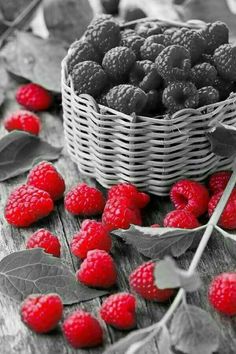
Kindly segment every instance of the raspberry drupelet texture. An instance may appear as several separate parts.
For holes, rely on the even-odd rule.
[[[108,199],[119,198],[121,197],[125,197],[132,200],[137,208],[145,208],[150,201],[150,198],[148,194],[141,192],[133,185],[129,183],[120,183],[110,188],[108,192]]]
[[[231,92],[235,90],[234,83],[233,81],[227,81],[223,80],[220,76],[217,76],[213,85],[213,87],[217,89],[218,93],[219,91],[220,100],[223,100],[227,99]]]
[[[131,224],[138,225],[142,224],[141,216],[140,212],[135,203],[132,199],[126,197],[120,196],[119,198],[117,197],[112,198],[107,201],[102,217],[102,222],[108,229],[110,231],[121,228],[124,229],[128,229]]]
[[[198,182],[190,180],[184,179],[175,183],[172,187],[170,191],[170,198],[174,206],[178,210],[184,210],[189,212],[193,214],[197,217],[202,215],[208,210],[209,194],[207,188],[202,184]]]
[[[236,271],[231,273],[224,273],[220,274],[213,279],[209,287],[208,296],[209,301],[212,306],[218,311],[222,313],[227,316],[236,316]]]
[[[18,103],[26,108],[26,109],[34,111],[40,111],[47,110],[52,104],[53,98],[52,100],[52,95],[47,90],[40,86],[36,84],[32,83],[28,83],[19,87],[16,92],[16,99]]]
[[[132,85],[137,86],[141,89],[146,93],[150,91],[151,90],[156,89],[160,87],[162,83],[162,79],[158,73],[155,64],[153,63],[149,60],[144,60],[142,61],[137,61],[130,72],[129,76],[129,80]]]
[[[105,205],[105,199],[101,191],[94,187],[89,186],[84,183],[79,184],[73,188],[66,194],[64,203],[66,210],[75,215],[83,215],[90,216],[100,214],[102,213]]]
[[[94,347],[102,344],[103,340],[103,332],[100,324],[96,318],[89,313],[82,310],[77,310],[68,316],[65,320],[63,324],[63,333],[66,339],[72,347],[77,348],[83,348]]]
[[[186,80],[190,77],[191,71],[191,66],[190,55],[187,49],[182,46],[178,45],[171,45],[162,50],[160,54],[157,56],[156,61],[157,70],[158,72],[166,82],[173,82],[178,80],[183,81],[181,80]]]
[[[205,52],[211,54],[221,45],[223,44],[227,44],[229,40],[229,30],[226,24],[220,21],[215,21],[217,22],[210,23],[205,26],[203,30],[200,31],[200,33],[203,37],[205,41],[206,45],[205,46]]]
[[[123,46],[130,48],[135,54],[137,59],[141,58],[140,57],[140,49],[143,44],[145,39],[137,34],[137,33],[131,30],[126,30],[122,32],[121,33],[121,40],[120,45]]]
[[[112,326],[121,330],[128,330],[136,326],[136,318],[135,314],[136,306],[136,299],[132,294],[123,292],[125,293],[118,293],[110,296],[104,301],[100,310],[100,314],[102,318],[107,324]]]
[[[170,298],[174,293],[174,289],[159,289],[155,284],[154,274],[155,262],[151,261],[142,264],[132,272],[129,278],[129,283],[131,288],[139,295],[145,299],[148,300],[160,302],[164,302]]]
[[[174,210],[170,212],[169,212],[164,219],[163,223],[164,227],[182,228],[185,229],[193,229],[199,227],[200,225],[196,217],[196,216],[189,212],[184,210]]]
[[[6,130],[10,132],[10,131],[17,130],[25,131],[32,134],[37,135],[39,134],[41,127],[41,123],[39,117],[33,113],[29,111],[23,110],[19,110],[9,115],[4,121],[4,126]]]
[[[96,249],[103,250],[109,252],[112,246],[112,240],[110,235],[105,225],[100,222],[93,220],[84,220],[82,224],[79,232],[74,235],[70,245],[72,253],[76,256],[82,259],[86,258],[88,251]]]
[[[54,329],[62,318],[63,310],[63,305],[60,297],[56,294],[48,294],[46,295],[31,295],[27,297],[21,305],[20,312],[22,321],[32,330],[37,333],[47,333]]]
[[[71,76],[75,90],[78,95],[83,93],[92,95],[95,99],[102,91],[107,83],[107,76],[101,66],[93,61],[84,61],[75,65],[71,73]]]
[[[167,109],[170,114],[172,114],[182,109],[189,108],[195,108],[198,106],[199,102],[199,98],[198,91],[195,85],[191,82],[181,82],[176,81],[176,82],[171,83],[164,89],[162,97],[162,101],[164,105]]]
[[[230,178],[232,174],[232,172],[230,171],[220,171],[211,175],[209,181],[208,186],[212,194],[215,194],[221,191],[224,191]]]
[[[43,248],[43,250],[47,253],[51,254],[56,257],[60,257],[60,252],[61,246],[59,241],[58,238],[49,231],[45,229],[40,229],[34,233],[29,237],[27,241],[26,246],[27,249],[36,248]]]
[[[116,267],[114,262],[112,258],[106,251],[102,250],[92,250],[87,253],[87,257],[82,263],[79,269],[76,274],[76,278],[82,283],[87,286],[98,288],[108,288],[112,286],[116,283],[117,275]]]
[[[109,50],[105,55],[103,59],[102,64],[104,70],[111,80],[118,83],[123,82],[128,74],[128,73],[135,62],[136,58],[135,54],[131,49],[126,47],[119,46]]]
[[[68,72],[70,73],[73,69],[74,66],[79,63],[85,61],[92,61],[96,62],[100,64],[101,62],[101,57],[99,54],[92,45],[85,40],[84,39],[80,39],[79,41],[74,42],[69,50],[68,54],[67,59]]]
[[[213,85],[215,81],[217,76],[217,72],[214,66],[208,63],[201,63],[194,66],[191,71],[191,80],[195,85],[198,89],[199,88],[207,86],[211,86]]]
[[[32,186],[25,185],[21,185],[12,192],[8,198],[5,208],[5,217],[8,223],[14,226],[19,227],[27,227],[42,218],[48,215],[53,210],[54,206],[53,201],[48,193]]]
[[[214,63],[219,74],[224,80],[232,81],[236,81],[236,46],[234,46],[230,44],[224,44],[217,48],[214,53],[213,60],[214,58]]]
[[[230,229],[236,229],[236,216],[235,218],[236,212],[236,188],[234,188],[227,203],[221,216],[219,220],[218,225],[226,229],[232,230]],[[209,202],[208,209],[209,216],[211,216],[219,201],[222,196],[223,192],[224,191],[219,191],[218,193],[214,194],[211,198]]]
[[[215,103],[219,101],[219,92],[214,87],[210,86],[205,86],[207,87],[203,87],[198,90],[199,100],[199,107],[206,106],[204,105],[209,105]]]
[[[139,35],[145,38],[147,38],[152,35],[161,34],[163,33],[163,28],[158,24],[154,21],[146,21],[146,22],[138,24],[137,24],[135,29]]]
[[[126,114],[137,113],[141,113],[147,102],[147,97],[144,91],[139,88],[132,85],[126,84],[115,86],[109,90],[106,96],[106,99],[109,107]]]
[[[27,184],[48,192],[53,200],[57,200],[63,197],[63,196],[65,189],[65,183],[63,178],[61,175],[52,164],[46,161],[43,161],[38,164],[32,168],[28,175],[27,180]]]
[[[141,56],[142,60],[149,60],[153,62],[155,62],[155,60],[157,57],[165,47],[163,43],[164,43],[164,36],[162,35],[152,35],[146,39],[143,45],[141,46],[140,51]]]

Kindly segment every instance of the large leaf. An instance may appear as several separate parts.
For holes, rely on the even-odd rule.
[[[58,159],[61,152],[61,148],[55,147],[37,137],[37,136],[21,131],[13,131],[3,137],[0,141],[0,182],[19,175],[29,170],[36,161],[49,160],[49,161]]]
[[[211,147],[213,152],[217,155],[225,157],[228,157],[235,156],[236,152],[236,128],[226,125],[222,123],[212,129],[208,134],[209,139],[211,143]]]
[[[199,241],[205,226],[202,226],[195,229],[162,228],[143,227],[132,225],[128,230],[124,230],[120,229],[113,231],[114,234],[122,238],[127,244],[131,245],[137,249],[140,253],[147,257],[154,259],[161,257],[165,255],[173,255],[174,257],[178,257],[186,252],[193,244],[193,242],[195,246],[198,240]]]
[[[26,250],[12,253],[4,258],[0,261],[0,293],[18,301],[22,301],[26,297],[31,294],[38,293],[56,293],[60,295],[64,304],[71,304],[92,299],[96,297],[101,296],[107,293],[106,291],[99,290],[88,288],[77,282],[75,276],[67,266],[58,258],[43,252],[43,250],[38,248]]]
[[[18,31],[12,41],[7,44],[3,50],[1,55],[4,57],[8,70],[14,74],[29,80],[42,86],[49,90],[56,92],[61,92],[61,60],[66,56],[66,51],[62,42],[55,39],[42,39],[30,33]]]

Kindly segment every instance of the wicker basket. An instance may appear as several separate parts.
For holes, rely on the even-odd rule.
[[[221,169],[229,169],[232,164],[232,159],[219,157],[212,152],[206,133],[219,122],[223,122],[228,125],[236,127],[236,94],[232,93],[227,100],[197,109],[185,109],[177,112],[171,117],[167,115],[160,117],[130,116],[97,104],[91,96],[84,94],[77,96],[74,91],[72,83],[68,84],[66,57],[62,64],[62,97],[64,116],[64,125],[66,144],[70,157],[78,165],[79,171],[83,174],[94,178],[102,185],[108,188],[119,182],[129,182],[144,190],[157,195],[165,196],[174,182],[183,177],[191,178],[200,181],[204,179],[211,173]],[[172,26],[173,22],[164,23]]]

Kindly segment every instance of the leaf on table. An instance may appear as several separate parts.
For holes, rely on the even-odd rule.
[[[171,349],[172,344],[171,343],[171,337],[169,331],[165,325],[164,324],[161,328],[157,338],[158,354],[171,354],[173,353]]]
[[[178,257],[185,253],[192,245],[196,246],[202,236],[202,232],[205,228],[205,226],[202,226],[195,229],[164,228],[142,227],[138,226],[133,225],[127,230],[120,229],[113,231],[113,235],[114,234],[120,237],[128,244],[132,246],[137,249],[140,253],[149,258],[155,259],[162,256],[167,255],[173,255],[174,257]]]
[[[225,157],[230,157],[235,155],[236,153],[236,128],[221,123],[215,127],[207,134],[211,144],[211,148],[213,152],[217,155]]]
[[[55,39],[43,39],[26,32],[17,31],[13,39],[2,49],[1,55],[5,61],[7,70],[12,73],[38,84],[51,91],[57,92],[61,92],[61,62],[67,53],[63,42]]]
[[[171,257],[165,257],[165,259],[158,262],[155,266],[154,273],[155,283],[159,289],[172,288],[182,288],[189,292],[196,291],[201,285],[201,281],[198,273],[189,274],[188,272],[178,267],[175,262]]]
[[[170,327],[170,331],[172,343],[176,350],[180,351],[187,354],[210,354],[214,352],[218,349],[219,345],[219,340],[220,332],[215,322],[212,318],[207,312],[202,309],[198,307],[193,305],[188,305],[183,302],[177,310],[172,319]]]
[[[5,95],[4,91],[0,88],[0,107],[4,101],[5,97]]]
[[[226,248],[232,257],[232,258],[236,259],[236,236],[235,234],[231,234],[226,231],[222,229],[218,226],[216,224],[215,228],[224,238],[224,243]]]
[[[6,0],[8,1],[5,0],[1,1],[0,2],[0,12],[3,19],[7,21],[14,21],[17,17],[32,1],[33,0]]]
[[[54,292],[60,295],[64,304],[67,305],[89,300],[103,295],[107,293],[107,291],[98,290],[85,287],[76,281],[75,274],[62,262],[60,258],[54,257],[49,254],[44,253],[43,249],[37,248],[12,253],[4,258],[0,262],[0,293],[18,301],[22,301],[30,294],[42,293],[42,294]]]
[[[4,181],[8,179],[19,175],[27,171],[31,168],[34,163],[44,160],[50,161],[58,159],[61,153],[62,148],[53,146],[43,140],[37,136],[28,133],[23,131],[14,131],[9,133],[0,139],[0,182]]]

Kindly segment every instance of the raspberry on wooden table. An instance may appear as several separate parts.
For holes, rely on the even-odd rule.
[[[4,121],[4,126],[6,130],[10,132],[10,131],[17,130],[25,131],[31,134],[38,135],[40,131],[41,127],[41,123],[39,117],[33,113],[29,111],[23,110],[19,110],[9,115]]]
[[[47,90],[40,86],[36,84],[32,83],[28,83],[19,87],[16,93],[16,99],[19,104],[23,106],[27,109],[34,111],[40,111],[47,110],[52,104],[52,95]]]
[[[65,183],[63,178],[61,175],[54,166],[54,165],[46,161],[43,161],[38,164],[32,168],[28,175],[27,180],[27,184],[48,192],[53,200],[55,200],[59,199],[63,196],[65,189]]]
[[[226,229],[236,229],[236,188],[234,188],[231,194],[218,222],[218,225]],[[208,209],[209,217],[213,214],[214,210],[216,207],[222,196],[223,192],[224,191],[220,191],[212,196],[209,202]]]
[[[54,206],[53,201],[48,193],[32,186],[22,185],[17,188],[9,195],[5,208],[5,217],[8,223],[14,226],[19,227],[27,227],[38,220],[48,215],[53,210]]]
[[[150,201],[150,196],[144,192],[140,192],[135,186],[129,183],[120,183],[110,188],[108,192],[108,199],[123,197],[133,200],[137,208],[144,208]]]
[[[61,246],[59,241],[57,237],[47,230],[42,228],[31,235],[28,239],[26,244],[26,248],[30,249],[31,248],[43,248],[45,252],[51,254],[56,257],[60,257],[60,252]]]
[[[82,348],[93,347],[97,346],[101,344],[103,340],[103,332],[100,324],[96,318],[89,313],[82,310],[77,310],[68,316],[65,320],[63,324],[63,332],[66,339],[72,347],[77,348]]]
[[[224,191],[230,178],[232,174],[232,172],[230,171],[220,171],[211,175],[209,181],[209,188],[212,194],[215,194],[221,191]]]
[[[21,305],[20,314],[21,312],[21,318],[24,323],[32,330],[37,333],[47,333],[54,329],[57,325],[60,320],[61,320],[63,312],[63,305],[60,296],[56,294],[48,294],[46,295],[31,295],[26,298]]]
[[[200,226],[200,224],[195,216],[191,213],[187,211],[183,210],[173,210],[167,214],[163,222],[164,227],[182,228],[187,229],[192,229],[196,228]]]

